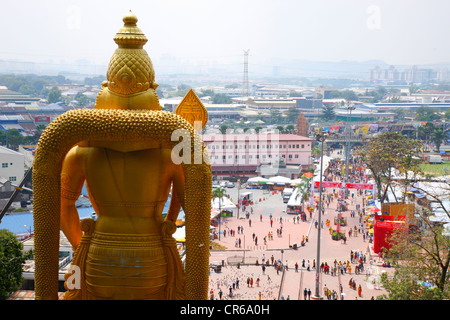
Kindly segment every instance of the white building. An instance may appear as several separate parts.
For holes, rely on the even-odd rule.
[[[23,179],[24,175],[24,155],[20,153],[7,148],[0,145],[0,176],[12,182],[18,184]]]

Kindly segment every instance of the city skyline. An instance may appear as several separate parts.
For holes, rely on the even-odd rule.
[[[0,24],[3,30],[9,30],[0,34],[0,60],[32,61],[43,65],[47,64],[84,63],[106,66],[117,45],[111,40],[122,24],[121,18],[131,9],[139,18],[138,25],[150,41],[144,46],[156,66],[163,68],[175,67],[173,60],[204,66],[218,64],[242,70],[243,51],[250,49],[249,58],[250,67],[263,67],[267,62],[271,71],[276,72],[286,61],[313,62],[344,62],[352,66],[372,61],[371,68],[380,60],[389,65],[438,65],[450,62],[448,58],[449,46],[443,37],[450,24],[445,15],[450,7],[450,3],[439,1],[428,2],[422,1],[347,1],[337,2],[328,0],[310,1],[252,1],[213,1],[197,0],[188,2],[175,0],[160,2],[120,1],[59,1],[49,0],[41,2],[22,0],[1,4],[5,14]],[[321,71],[319,66],[310,67],[310,72]]]

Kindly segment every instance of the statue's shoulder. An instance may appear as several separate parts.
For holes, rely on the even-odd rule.
[[[77,162],[85,157],[89,150],[89,147],[83,147],[76,145],[69,150],[65,157],[64,162],[67,163],[73,162]]]

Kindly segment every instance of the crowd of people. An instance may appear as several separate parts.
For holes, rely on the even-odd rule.
[[[322,209],[336,214],[336,218],[322,219],[320,226],[316,215],[312,210],[308,216],[304,210],[303,215],[288,216],[279,216],[275,213],[264,216],[257,211],[255,206],[261,206],[261,202],[247,205],[248,213],[244,221],[239,220],[236,232],[224,225],[224,236],[236,237],[233,244],[236,249],[248,248],[250,245],[264,249],[268,242],[274,240],[274,233],[277,238],[283,238],[284,224],[289,223],[296,225],[312,223],[315,228],[324,228],[324,223],[331,234],[336,225],[337,213],[342,213],[352,219],[345,218],[346,224],[350,220],[357,224],[350,226],[344,224],[346,228],[340,228],[346,230],[342,244],[346,244],[346,238],[361,237],[363,241],[371,237],[364,223],[364,214],[365,194],[364,190],[354,190],[345,194],[343,190],[329,188],[323,194],[322,201],[323,205]],[[260,267],[260,275],[253,277],[247,277],[247,286],[259,288],[263,287],[273,280],[266,274],[267,268],[274,268],[276,276],[286,272],[312,271],[317,268],[315,259],[302,258],[291,263],[287,260],[275,259],[273,255],[267,260],[264,253],[253,264]],[[358,297],[362,297],[362,286],[356,284],[357,275],[364,273],[368,253],[361,250],[351,250],[348,260],[336,259],[332,262],[326,260],[319,265],[320,272],[327,276],[336,277],[340,275],[353,275],[349,284],[349,288],[357,292]],[[342,181],[358,183],[366,183],[367,179],[364,168],[358,159],[351,158],[349,171],[345,174],[342,161],[334,158],[330,161],[323,177],[324,181]],[[342,291],[344,289],[341,284],[338,290],[330,288],[324,284],[323,290],[324,297],[331,300],[336,299],[343,299]],[[239,289],[238,278],[228,283],[228,298],[232,299],[235,291]],[[256,233],[252,223],[252,218],[266,226],[266,233]],[[308,234],[299,235],[302,247],[308,244]],[[310,299],[310,289],[303,288],[303,299]],[[224,296],[222,290],[218,285],[217,289],[221,292],[216,298],[222,299]],[[290,295],[282,295],[281,299],[290,299]],[[261,300],[261,292],[256,298]],[[246,234],[248,243],[244,244]],[[254,212],[258,214],[256,219],[254,216]],[[270,201],[268,196],[264,201]],[[261,281],[264,276],[264,285]],[[296,249],[293,245],[291,248]]]

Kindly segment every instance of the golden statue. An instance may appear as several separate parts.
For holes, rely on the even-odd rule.
[[[201,121],[202,128],[207,122],[207,112],[192,90],[189,101],[180,104],[180,110],[188,108],[189,120],[182,113],[176,114],[161,110],[156,90],[155,76],[151,61],[143,47],[148,40],[137,26],[137,17],[130,11],[123,19],[124,25],[113,39],[119,45],[110,61],[107,77],[97,98],[95,109],[83,109],[68,111],[51,122],[40,138],[33,167],[34,201],[35,259],[36,264],[35,287],[36,299],[57,299],[58,281],[59,235],[61,228],[75,250],[71,271],[66,276],[66,299],[207,299],[209,268],[209,240],[211,193],[211,171],[209,156],[192,120]],[[184,269],[172,235],[176,229],[175,223],[181,206],[185,210],[186,240],[186,260]],[[98,218],[80,220],[75,205],[84,183]],[[181,134],[185,147],[177,154],[174,147],[179,146],[180,141],[174,141],[172,133],[178,130]],[[163,219],[162,211],[171,191],[172,195],[168,215]],[[173,161],[182,154],[183,162]],[[192,112],[201,113],[193,116]]]

